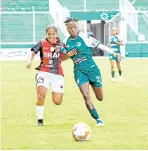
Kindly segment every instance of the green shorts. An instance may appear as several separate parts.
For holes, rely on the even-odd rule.
[[[85,70],[83,71],[78,70],[74,71],[74,77],[76,82],[78,86],[80,86],[85,83],[89,82],[90,85],[101,88],[102,86],[102,79],[100,71],[98,67],[96,66],[90,70],[86,72]]]
[[[109,54],[109,59],[112,60],[117,60],[115,61],[120,62],[121,60],[122,59],[114,56],[115,55]],[[119,53],[118,51],[117,53]]]

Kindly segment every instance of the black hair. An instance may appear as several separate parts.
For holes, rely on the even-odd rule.
[[[75,18],[68,18],[63,22],[66,24],[72,21],[78,22],[79,20]]]

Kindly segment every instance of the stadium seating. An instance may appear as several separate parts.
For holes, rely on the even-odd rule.
[[[99,11],[104,10],[119,10],[119,0],[104,0],[106,1],[102,0],[92,0],[94,1],[90,0],[86,0],[86,9],[89,10],[101,10]]]
[[[25,10],[25,11],[29,10],[28,11],[32,10],[32,6],[34,6],[35,10],[42,11],[48,10],[48,0],[2,0],[1,4],[4,10],[9,11],[15,10],[20,11]]]
[[[1,36],[2,42],[28,42],[32,41],[33,37],[32,30],[33,32],[32,19],[32,15],[24,14],[2,14],[1,30],[2,32]]]
[[[84,10],[84,0],[76,0],[72,1],[66,0],[59,0],[60,4],[64,7],[66,7],[70,10]]]
[[[1,37],[3,42],[32,42],[33,40],[33,18],[32,14],[3,14],[2,17],[2,33]],[[44,37],[45,33],[45,27],[49,24],[53,24],[53,22],[52,17],[48,14],[36,14],[35,17],[35,23],[36,21],[35,28],[35,41],[37,41]]]
[[[33,16],[34,15],[25,13],[23,14],[12,14],[8,13],[10,14],[2,14],[1,17],[2,21],[1,22],[2,27],[1,25],[2,32],[1,36],[2,42],[33,42]],[[14,10],[16,11],[20,11],[24,10],[25,12],[30,11],[32,11],[32,6],[34,6],[35,10],[39,12],[44,11],[48,13],[39,14],[35,14],[35,41],[37,41],[44,37],[45,33],[45,27],[49,24],[53,24],[54,22],[52,18],[48,12],[48,0],[35,0],[37,1],[31,0],[6,0],[8,1],[3,0],[1,4],[5,11],[10,11]],[[96,10],[110,10],[108,11],[114,10],[118,10],[119,6],[119,0],[108,0],[104,1],[100,0],[86,0],[86,8],[87,10],[91,10],[92,12]],[[68,1],[70,0],[59,0],[60,3],[64,6],[73,11],[76,10],[83,10],[84,8],[84,1],[82,0]],[[147,18],[148,18],[145,14],[144,17],[140,18],[138,16],[138,28],[140,33],[145,35],[146,40],[148,41],[148,22],[146,22]],[[137,41],[138,39],[137,35],[133,32],[131,28],[128,25],[128,41]],[[147,0],[136,0],[134,4],[135,8],[143,7],[145,10],[147,6],[146,3]],[[60,37],[64,37],[61,31],[59,29]],[[130,0],[131,3],[134,0]]]
[[[92,11],[98,10],[102,11],[100,10],[118,10],[119,8],[119,0],[108,0],[104,1],[100,0],[86,0],[86,10],[92,10]],[[62,5],[66,7],[70,10],[84,10],[84,0],[77,0],[68,2],[70,1],[68,0],[59,0],[59,1]]]

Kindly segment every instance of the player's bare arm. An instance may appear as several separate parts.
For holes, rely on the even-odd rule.
[[[120,41],[113,41],[119,45],[124,46],[124,45],[123,41],[118,42]]]
[[[106,46],[102,44],[99,44],[98,47],[99,48],[102,50],[114,55],[115,56],[121,58],[122,58],[124,57],[120,54],[116,53],[112,50]]]
[[[68,57],[71,57],[77,54],[77,50],[75,49],[73,49],[67,53]]]
[[[30,66],[31,68],[33,57],[34,59],[35,53],[32,51],[28,58],[28,64],[26,66],[29,70]]]

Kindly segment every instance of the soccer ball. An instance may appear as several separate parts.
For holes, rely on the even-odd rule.
[[[75,141],[81,141],[88,140],[90,138],[91,134],[91,130],[89,126],[87,124],[83,123],[79,123],[75,124],[72,128],[72,135]]]

